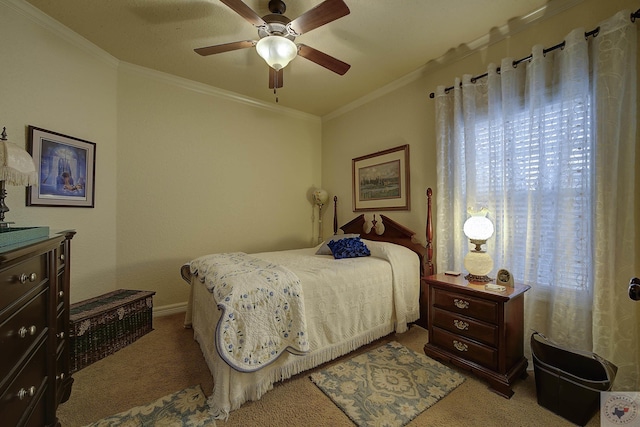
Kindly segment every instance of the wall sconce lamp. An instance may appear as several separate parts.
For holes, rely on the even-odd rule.
[[[10,210],[5,203],[5,198],[7,194],[5,186],[7,184],[17,186],[37,186],[37,174],[35,165],[33,160],[27,151],[15,144],[7,140],[6,128],[4,126],[0,137],[0,228],[5,228],[13,222],[5,222],[5,213]]]
[[[494,265],[492,258],[486,251],[482,249],[482,245],[493,235],[494,231],[493,223],[487,217],[488,210],[484,207],[478,211],[469,208],[468,212],[470,216],[465,222],[463,226],[464,233],[475,247],[467,253],[464,259],[464,265],[469,274],[465,277],[468,281],[475,282],[490,282],[492,279],[487,276],[492,270]]]
[[[319,211],[318,216],[319,226],[318,243],[321,243],[323,239],[322,214],[322,208],[324,204],[328,201],[328,194],[325,190],[321,189],[317,189],[317,190],[313,192],[313,198],[315,203],[318,207]]]

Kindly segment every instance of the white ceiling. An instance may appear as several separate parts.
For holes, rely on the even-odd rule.
[[[278,105],[320,116],[328,114],[416,70],[455,47],[473,41],[506,24],[513,18],[519,18],[545,5],[548,0],[345,0],[351,14],[297,37],[296,42],[303,43],[350,64],[352,68],[342,77],[302,57],[297,57],[284,69],[284,87],[278,90]],[[121,61],[164,72],[269,103],[275,103],[274,91],[268,88],[268,67],[252,48],[203,57],[193,52],[194,48],[243,40],[258,40],[256,28],[218,0],[28,0],[26,1],[87,39]],[[288,0],[285,16],[294,19],[323,1],[319,0]],[[261,16],[269,14],[268,0],[243,0]]]

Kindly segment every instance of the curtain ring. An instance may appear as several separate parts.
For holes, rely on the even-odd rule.
[[[591,36],[595,38],[599,33],[600,29],[599,25],[598,27],[591,31],[585,33],[585,40],[589,40],[587,39]]]

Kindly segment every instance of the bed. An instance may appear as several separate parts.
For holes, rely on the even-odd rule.
[[[393,332],[402,333],[425,312],[420,302],[420,275],[433,273],[432,254],[431,189],[427,189],[426,246],[415,241],[415,233],[384,215],[377,215],[370,218],[360,215],[338,229],[334,197],[334,237],[313,248],[251,254],[237,253],[203,255],[182,266],[181,275],[190,285],[190,294],[185,321],[185,327],[191,327],[213,377],[214,389],[208,401],[212,414],[219,419],[227,419],[230,413],[247,401],[260,399],[275,383],[334,359]],[[335,259],[332,251],[338,254],[337,246],[355,244],[358,251],[368,251],[370,255]]]

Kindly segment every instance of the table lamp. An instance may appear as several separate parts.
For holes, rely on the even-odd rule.
[[[463,232],[476,247],[468,252],[464,259],[464,265],[469,274],[465,277],[468,281],[479,282],[490,282],[492,279],[487,276],[492,271],[494,264],[492,258],[486,251],[482,249],[482,245],[493,235],[494,231],[493,223],[487,217],[488,210],[485,207],[475,212],[471,207],[468,211],[470,216],[465,222],[463,226]]]
[[[5,213],[10,210],[5,203],[5,199],[7,194],[5,186],[7,184],[17,186],[26,186],[37,185],[37,174],[35,165],[33,160],[27,151],[15,144],[7,140],[6,128],[4,128],[0,136],[0,228],[4,228],[8,227],[9,222],[5,222]]]

